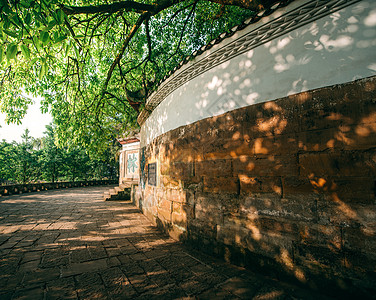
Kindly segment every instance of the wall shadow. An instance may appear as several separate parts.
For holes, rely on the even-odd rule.
[[[180,298],[207,292],[211,295],[219,294],[234,298],[240,291],[235,286],[243,286],[242,292],[261,297],[276,292],[282,295],[299,295],[299,290],[291,290],[269,279],[219,262],[209,257],[185,248],[179,243],[158,231],[133,204],[122,202],[104,202],[102,196],[104,188],[91,188],[50,191],[37,194],[10,196],[0,200],[0,299],[30,298],[67,299],[75,298],[88,299],[98,298],[133,299],[137,297],[165,299]]]
[[[376,140],[376,78],[372,77],[343,84],[300,93],[273,101],[253,105],[200,121],[171,131],[157,138],[143,150],[148,161],[158,161],[160,174],[158,187],[146,185],[141,200],[144,213],[173,237],[185,241],[201,250],[224,258],[230,262],[268,273],[283,279],[289,278],[304,285],[338,296],[361,295],[371,298],[376,286],[375,228]]]

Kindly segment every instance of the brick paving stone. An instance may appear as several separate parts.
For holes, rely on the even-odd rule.
[[[200,295],[199,299],[205,300],[209,300],[230,299],[241,299],[241,298],[237,296],[230,293],[229,291],[218,288],[214,288],[209,290],[208,291],[201,294]],[[251,299],[253,298],[249,298],[247,299]]]
[[[70,255],[72,264],[73,263],[78,263],[87,261],[91,260],[91,257],[89,252],[86,246],[82,246],[80,247],[75,247],[73,250],[72,248]]]
[[[171,269],[170,275],[171,273],[172,278],[174,278],[175,282],[178,283],[185,281],[193,277],[194,277],[194,273],[189,270],[190,269],[181,268],[177,268],[172,270]]]
[[[175,281],[173,277],[168,271],[164,270],[159,270],[161,271],[157,271],[150,273],[148,273],[149,278],[156,284],[160,287],[165,287],[163,286],[171,285],[171,283]]]
[[[102,259],[98,260],[94,260],[80,263],[75,263],[71,264],[65,268],[62,268],[61,271],[63,277],[75,275],[85,273],[95,272],[101,269],[106,269],[107,267],[106,259]]]
[[[22,260],[22,263],[25,263],[31,261],[40,261],[43,253],[43,251],[29,251],[31,252],[26,252]]]
[[[43,288],[39,287],[33,287],[35,288],[30,288],[20,289],[16,290],[12,297],[12,299],[23,300],[40,300],[44,299],[44,296],[45,292]]]
[[[67,278],[60,278],[56,280],[48,282],[46,286],[46,299],[77,299],[77,293],[75,287],[75,282],[73,277],[69,277]]]
[[[113,267],[122,265],[121,264],[121,263],[117,257],[110,257],[107,259],[106,260],[108,267]]]
[[[136,207],[126,202],[116,201],[106,202],[102,201],[102,194],[110,187],[86,187],[88,188],[44,191],[39,193],[15,195],[0,198],[0,299],[188,299],[311,299],[315,298],[326,299],[322,295],[269,279],[238,267],[232,266],[182,245],[157,230]]]
[[[36,260],[32,260],[34,261],[29,261],[21,264],[19,267],[19,271],[24,272],[30,271],[30,272],[38,268],[40,261]]]
[[[175,285],[170,285],[156,290],[152,290],[143,294],[136,298],[136,299],[140,300],[143,299],[147,300],[152,299],[184,299],[186,296],[185,292],[182,289]]]
[[[108,256],[110,257],[114,257],[118,256],[122,254],[120,248],[116,247],[106,247],[105,249],[107,253]]]
[[[29,286],[37,285],[41,285],[48,281],[57,279],[60,275],[60,272],[58,268],[53,268],[51,269],[37,269],[30,271],[26,271],[23,278],[22,285],[26,287]]]
[[[136,290],[139,294],[141,294],[148,291],[156,289],[158,286],[145,274],[137,274],[135,275],[129,276],[128,278],[131,284]]]
[[[254,280],[250,281],[242,279],[243,278],[233,277],[235,278],[231,278],[219,286],[221,290],[226,291],[242,299],[252,299],[252,298],[259,289],[259,286],[262,286],[262,283],[257,280]]]
[[[96,260],[94,259],[99,259],[108,257],[107,253],[106,252],[104,247],[100,246],[91,246],[87,248],[90,254],[91,258],[91,259]]]
[[[193,279],[189,280],[180,284],[180,286],[185,292],[188,296],[192,296],[195,295],[200,294],[209,289],[211,287],[205,282],[200,281],[197,279]]]

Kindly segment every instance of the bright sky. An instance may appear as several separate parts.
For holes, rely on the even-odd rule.
[[[45,130],[45,126],[52,122],[52,117],[48,114],[42,114],[40,110],[40,99],[36,98],[38,99],[34,99],[35,103],[30,106],[25,117],[22,121],[22,125],[14,125],[16,124],[7,125],[5,121],[5,115],[0,113],[0,140],[5,139],[9,142],[13,141],[21,142],[21,136],[24,132],[27,127],[30,131],[30,136],[37,138],[38,137],[42,137]]]

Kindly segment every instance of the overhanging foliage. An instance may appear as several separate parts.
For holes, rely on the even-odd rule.
[[[96,150],[107,148],[106,143],[123,134],[131,128],[137,127],[136,118],[147,96],[156,87],[156,83],[177,66],[182,59],[209,42],[220,34],[253,15],[266,6],[270,6],[274,1],[242,0],[156,0],[108,2],[104,1],[76,0],[6,0],[0,6],[0,111],[7,112],[7,122],[20,122],[31,100],[22,95],[26,93],[43,96],[42,110],[52,112],[60,144],[79,143]]]

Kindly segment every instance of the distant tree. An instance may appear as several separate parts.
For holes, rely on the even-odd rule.
[[[64,168],[65,174],[71,181],[75,181],[77,178],[87,180],[90,176],[91,172],[89,163],[90,159],[89,155],[85,151],[85,150],[76,146],[72,149],[67,149],[64,153]]]
[[[21,137],[22,139],[21,143],[17,145],[15,149],[16,155],[16,177],[18,182],[25,183],[29,182],[35,178],[35,168],[37,164],[37,157],[33,151],[33,147],[32,138],[28,129],[25,130]]]
[[[17,156],[16,145],[13,143],[9,143],[4,140],[3,139],[0,143],[0,183],[6,183],[10,182],[15,181],[17,180],[16,175],[16,168]]]
[[[40,152],[39,161],[42,171],[42,178],[47,181],[54,182],[57,180],[63,167],[63,150],[56,146],[55,139],[54,125],[47,125],[46,128],[45,135],[42,141],[43,146]]]

